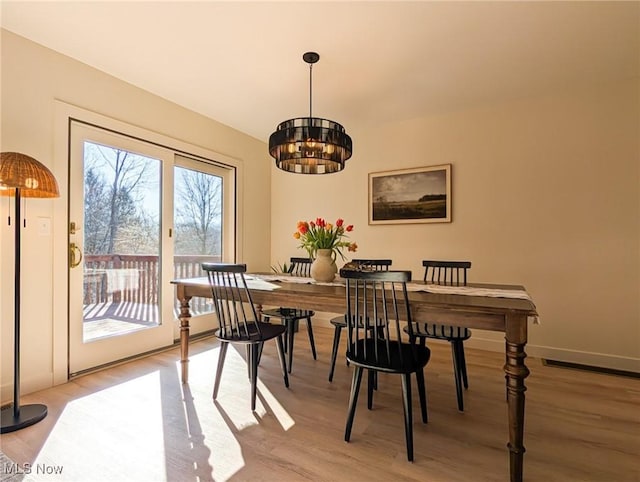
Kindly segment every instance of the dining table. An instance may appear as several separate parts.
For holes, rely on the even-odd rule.
[[[529,323],[538,323],[538,315],[535,305],[523,286],[513,285],[473,283],[466,286],[443,286],[420,281],[407,284],[411,321],[422,323],[434,323],[501,332],[505,334],[505,372],[508,412],[509,441],[507,445],[509,457],[509,474],[511,482],[523,481],[524,456],[525,380],[530,373],[525,362],[526,356],[525,349],[527,341]],[[249,274],[245,275],[253,303],[261,310],[261,306],[294,306],[304,309],[334,313],[344,313],[346,309],[345,287],[339,278],[329,283],[318,283],[309,278],[301,278],[285,275]],[[190,311],[190,302],[193,297],[212,298],[208,279],[204,277],[172,280],[180,306],[180,349],[181,377],[183,384],[188,382]]]

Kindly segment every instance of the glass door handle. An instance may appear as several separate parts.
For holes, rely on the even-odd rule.
[[[69,262],[70,268],[74,268],[80,265],[82,261],[83,255],[82,257],[82,252],[78,246],[72,241],[69,246]]]

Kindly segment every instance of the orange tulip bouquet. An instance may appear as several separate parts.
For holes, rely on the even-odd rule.
[[[353,230],[353,225],[344,226],[344,220],[339,218],[334,224],[328,223],[323,218],[318,218],[314,221],[299,221],[297,225],[297,230],[293,236],[301,242],[299,247],[306,249],[310,257],[315,259],[318,249],[331,249],[334,259],[338,253],[343,260],[346,259],[342,252],[342,248],[347,248],[349,252],[356,252],[358,245],[354,242],[350,242],[346,240],[347,234]]]

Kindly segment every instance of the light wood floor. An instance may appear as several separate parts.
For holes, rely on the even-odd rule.
[[[319,359],[313,362],[304,330],[297,334],[291,389],[284,389],[274,344],[266,347],[261,365],[258,410],[250,412],[246,367],[240,353],[230,347],[218,401],[210,399],[219,345],[212,338],[192,344],[189,385],[180,384],[178,352],[174,350],[76,379],[66,384],[23,397],[23,403],[47,403],[50,415],[37,425],[0,437],[1,450],[16,462],[32,464],[32,473],[25,480],[180,482],[237,480],[398,481],[508,481],[507,418],[501,354],[467,349],[470,388],[465,394],[466,412],[457,412],[448,345],[434,344],[426,374],[430,420],[426,426],[420,422],[418,398],[414,388],[415,463],[406,462],[399,377],[381,376],[372,411],[367,411],[364,383],[350,444],[343,441],[351,369],[339,362],[332,385],[327,380],[332,331],[319,326],[315,331]],[[532,481],[599,481],[636,482],[640,480],[640,380],[543,366],[538,359],[527,359],[531,374],[527,381],[525,480]],[[62,467],[62,476],[36,474],[36,467]]]

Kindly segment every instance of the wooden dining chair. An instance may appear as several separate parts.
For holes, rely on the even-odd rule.
[[[281,307],[273,309],[265,310],[262,313],[263,320],[267,322],[272,318],[280,318],[286,329],[285,343],[284,348],[288,358],[288,372],[291,373],[293,360],[294,336],[298,329],[300,320],[305,319],[313,359],[316,360],[317,356],[313,332],[311,318],[315,315],[314,311],[288,307]],[[309,258],[295,257],[291,257],[288,273],[294,276],[305,277],[310,277],[311,264],[313,260]]]
[[[214,308],[220,326],[214,335],[220,340],[220,348],[213,392],[213,400],[217,398],[224,362],[229,343],[245,345],[246,349],[248,372],[251,385],[251,410],[255,411],[257,386],[259,358],[264,342],[272,339],[276,340],[278,354],[284,378],[285,387],[289,388],[289,383],[284,354],[284,348],[283,335],[286,328],[282,325],[275,325],[259,321],[256,310],[246,283],[244,275],[246,268],[246,264],[203,263],[202,268],[208,278],[214,304]]]
[[[392,260],[388,259],[354,259],[342,269],[352,269],[370,271],[388,271],[390,266],[392,265]],[[341,330],[347,326],[343,315],[333,318],[329,321],[334,327],[334,334],[331,359],[330,364],[329,381],[332,382],[334,373],[336,360],[341,336]]]
[[[372,410],[375,376],[378,372],[401,375],[407,460],[413,461],[413,428],[411,382],[411,376],[415,373],[417,381],[423,423],[427,423],[427,402],[424,369],[430,359],[430,349],[424,345],[416,344],[412,331],[413,324],[408,300],[406,283],[411,279],[411,271],[367,271],[342,269],[340,274],[346,281],[346,301],[347,309],[344,317],[347,325],[347,359],[354,367],[345,432],[345,441],[350,441],[362,376],[364,368],[368,371],[368,391],[367,407]],[[408,330],[406,335],[400,327],[408,321]]]
[[[459,411],[464,411],[463,387],[468,389],[468,381],[466,363],[463,342],[471,337],[471,331],[467,328],[435,323],[419,323],[414,325],[413,335],[420,339],[421,345],[425,345],[427,338],[445,340],[451,344],[454,376],[458,407]],[[423,278],[425,282],[442,285],[467,286],[467,272],[471,267],[471,261],[447,261],[425,260],[421,263],[425,269]]]

